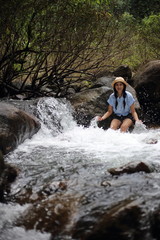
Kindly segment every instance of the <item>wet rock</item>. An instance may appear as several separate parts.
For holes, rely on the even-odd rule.
[[[90,89],[80,93],[76,93],[76,94],[70,97],[70,99],[69,99],[72,105],[75,110],[75,118],[78,124],[80,124],[87,127],[90,123],[93,118],[97,115],[101,115],[105,113],[103,112],[106,112],[107,108],[106,100],[112,92],[112,89],[105,86],[97,88],[91,89]],[[106,124],[108,123],[108,127],[109,125],[109,119],[107,119]]]
[[[5,200],[5,195],[8,195],[10,193],[11,185],[15,180],[18,175],[19,171],[17,168],[8,164],[5,164],[4,167],[3,171],[1,172],[0,179],[0,202],[6,201]]]
[[[27,98],[26,94],[16,94],[14,97],[15,99],[24,100]]]
[[[28,188],[24,188],[15,194],[14,198],[17,203],[21,205],[28,203],[34,203],[43,199],[44,198],[40,197],[40,195],[36,193],[33,193],[32,188],[26,187]]]
[[[10,192],[11,183],[14,182],[15,178],[17,177],[18,171],[16,168],[11,166],[7,164],[5,164],[3,156],[4,155],[15,149],[18,145],[24,141],[25,139],[30,138],[39,130],[40,126],[40,124],[38,120],[24,111],[20,110],[12,105],[1,101],[0,106],[0,201],[4,201],[4,196],[5,194]]]
[[[146,139],[145,142],[148,144],[157,144],[158,142],[158,140],[153,138],[148,138],[150,139]]]
[[[24,188],[19,192],[18,193],[15,197],[15,201],[20,204],[30,203],[34,204],[38,202],[38,201],[42,201],[49,197],[50,196],[52,196],[58,193],[60,193],[66,190],[67,190],[68,183],[65,181],[54,181],[48,184],[43,186],[43,187],[40,191],[36,192],[33,192],[32,188]]]
[[[160,238],[160,233],[159,229],[160,223],[160,209],[157,209],[150,214],[150,219],[151,233],[154,238],[154,239],[159,240]]]
[[[0,177],[3,172],[5,166],[4,159],[2,152],[1,150],[0,153]]]
[[[157,61],[151,61],[139,69],[137,73],[135,74],[133,78],[135,90],[136,90],[138,99],[141,106],[144,118],[144,120],[147,124],[151,124],[160,125],[160,74],[160,60],[155,60]]]
[[[131,79],[132,75],[132,72],[129,66],[123,65],[121,66],[119,66],[113,73],[114,76],[119,77],[123,77],[127,82]]]
[[[0,202],[4,201],[4,192],[6,187],[5,186],[5,172],[4,174],[5,166],[4,158],[1,150],[0,152]]]
[[[42,201],[38,201],[34,204],[29,207],[23,215],[17,220],[16,225],[19,226],[23,226],[27,229],[25,230],[34,229],[39,230],[43,232],[45,232],[43,231],[51,233],[54,237],[57,233],[58,235],[67,231],[71,228],[74,215],[76,211],[76,207],[78,203],[79,200],[74,197],[70,196],[64,196],[61,194],[58,196],[52,196],[49,198],[45,199]]]
[[[74,222],[73,220],[77,210],[78,210],[78,206],[81,198],[74,196],[66,194],[67,182],[59,181],[61,182],[57,182],[53,182],[43,187],[40,191],[36,192],[33,191],[32,188],[25,188],[18,192],[14,199],[18,203],[22,205],[28,203],[29,203],[29,208],[20,216],[16,222],[16,226],[24,226],[28,230],[34,229],[51,233],[54,237],[56,235],[67,234],[73,227]]]
[[[145,163],[141,162],[138,163],[132,162],[129,163],[123,166],[118,168],[114,168],[108,169],[108,172],[113,175],[119,175],[125,173],[130,174],[134,173],[139,172],[151,173],[153,170],[152,168]]]
[[[40,124],[38,120],[34,117],[23,111],[16,108],[10,104],[5,103],[1,101],[0,108],[0,150],[1,150],[3,154],[7,154],[9,152],[13,150],[21,143],[25,140],[25,139],[30,138],[39,130],[40,126]]]
[[[83,239],[84,240],[99,240],[97,239],[104,240],[128,240],[133,239],[140,240],[145,239],[145,232],[141,228],[141,221],[143,214],[139,206],[139,202],[127,199],[114,206],[107,210],[103,211],[99,209],[94,209],[90,215],[83,216],[77,223],[74,229],[73,238],[79,240]]]
[[[108,187],[112,186],[111,185],[111,183],[107,181],[102,181],[101,184],[101,186]]]
[[[18,176],[19,170],[19,169],[15,167],[8,164],[6,164],[5,171],[4,170],[5,173],[6,183],[10,183],[9,184],[14,182],[17,176]]]

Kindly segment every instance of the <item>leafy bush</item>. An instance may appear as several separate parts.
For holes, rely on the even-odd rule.
[[[0,49],[1,53],[0,64],[0,96],[11,95],[19,93],[27,93],[27,97],[40,96],[52,92],[55,97],[67,96],[69,87],[76,87],[77,92],[91,85],[94,78],[98,73],[104,70],[111,70],[117,67],[121,64],[127,64],[136,69],[138,65],[146,61],[151,58],[159,58],[159,41],[158,37],[159,15],[152,15],[146,18],[141,22],[134,17],[130,13],[134,0],[129,0],[126,2],[123,0],[55,0],[16,0],[12,1],[8,0],[2,1],[0,8],[1,19],[0,20]]]

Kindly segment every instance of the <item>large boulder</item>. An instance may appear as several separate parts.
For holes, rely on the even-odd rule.
[[[15,179],[17,177],[18,171],[16,168],[5,163],[3,155],[4,155],[13,150],[21,143],[25,140],[25,139],[30,138],[39,130],[40,126],[40,124],[38,120],[34,117],[10,104],[1,101],[0,106],[0,202],[5,201],[4,199],[4,195],[5,193],[9,193],[11,184]]]
[[[107,105],[106,100],[111,93],[113,91],[109,88],[104,86],[101,87],[92,89],[79,93],[76,94],[70,98],[70,101],[76,112],[75,117],[77,121],[77,123],[86,127],[88,126],[93,118],[98,115],[102,115],[107,109]]]
[[[29,203],[28,207],[22,215],[16,220],[15,225],[18,226],[24,226],[26,230],[31,230],[33,229],[41,231],[50,233],[55,237],[62,234],[67,235],[69,230],[73,228],[75,214],[78,209],[80,199],[78,196],[69,194],[66,193],[67,187],[67,182],[54,182],[54,181],[47,184],[39,191],[34,191],[31,187],[23,189],[16,195],[15,199],[20,205],[24,204]],[[63,240],[63,237],[59,238]]]
[[[40,124],[38,120],[34,117],[23,111],[13,106],[13,105],[2,102],[0,104],[0,150],[1,150],[3,154],[7,154],[9,152],[13,150],[21,143],[25,140],[25,139],[30,138],[40,129]]]
[[[159,125],[160,123],[160,60],[155,60],[157,61],[152,61],[148,63],[141,68],[139,70],[134,76],[133,78],[135,90],[136,90],[138,99],[141,106],[144,118],[144,121],[148,124],[155,124]]]
[[[123,77],[126,81],[130,83],[130,81],[132,77],[132,72],[129,66],[125,65],[123,65],[119,66],[116,70],[113,71],[113,75],[117,77]]]
[[[121,202],[118,202],[109,209],[109,208],[105,210],[105,207],[98,207],[92,210],[89,214],[86,213],[86,215],[81,217],[75,226],[73,234],[73,239],[94,240],[124,240],[135,239],[137,240],[146,239],[146,231],[141,229],[142,220],[143,216],[143,212],[139,206],[141,200],[136,200],[126,199]],[[107,199],[107,194],[106,197]]]

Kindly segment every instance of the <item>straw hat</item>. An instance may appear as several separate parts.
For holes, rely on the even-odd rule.
[[[121,82],[127,86],[128,85],[126,81],[125,82],[124,78],[120,77],[116,77],[114,81],[112,82],[112,86],[114,89],[114,85],[118,82]]]

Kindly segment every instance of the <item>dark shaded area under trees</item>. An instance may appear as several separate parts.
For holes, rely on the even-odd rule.
[[[94,79],[99,72],[112,70],[120,64],[130,64],[136,67],[141,63],[150,60],[148,55],[158,59],[160,46],[158,43],[158,28],[160,20],[159,9],[159,1],[127,0],[129,1],[117,0],[112,1],[103,0],[101,1],[75,0],[16,0],[12,1],[6,0],[1,0],[0,3],[0,62],[0,97],[13,96],[23,93],[26,99],[40,96],[51,95],[57,97],[63,97],[69,95],[69,89],[73,88],[77,92],[82,90],[91,86]],[[151,28],[152,23],[155,27]]]

